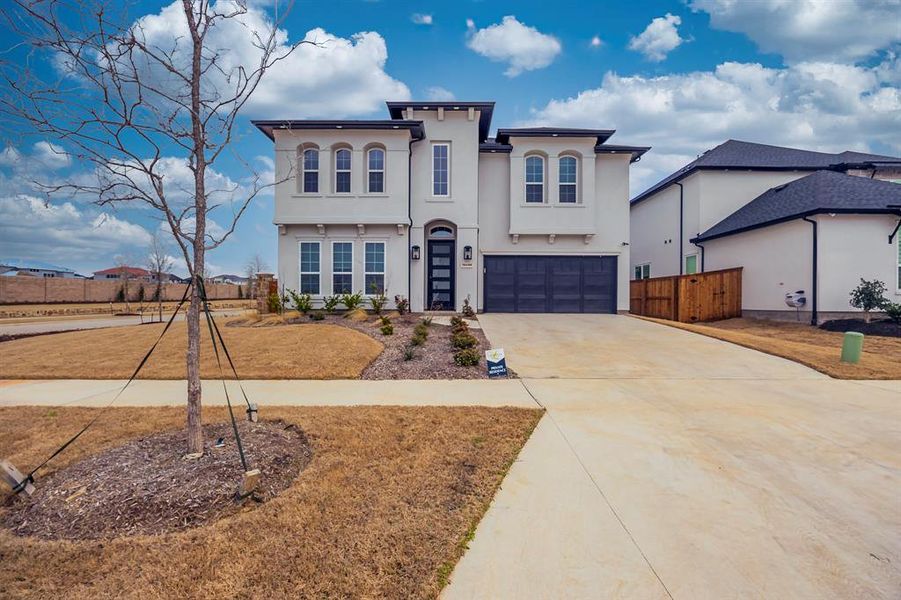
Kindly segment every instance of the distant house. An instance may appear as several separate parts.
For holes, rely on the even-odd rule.
[[[93,279],[98,280],[119,280],[123,279],[145,281],[149,282],[152,278],[152,274],[148,271],[142,268],[136,267],[123,266],[121,267],[115,267],[93,272]]]
[[[218,275],[209,279],[213,283],[225,283],[237,285],[245,285],[248,281],[247,277],[243,277],[238,275],[228,274]]]
[[[795,309],[786,305],[786,294],[803,291],[806,303],[802,310],[807,320],[821,321],[855,312],[849,304],[849,292],[863,278],[885,282],[892,302],[901,302],[901,238],[898,231],[901,202],[901,158],[853,152],[832,154],[739,141],[727,140],[631,200],[631,263],[633,279],[694,273],[743,266],[742,305],[745,315],[795,318]]]
[[[5,276],[11,276],[20,275],[50,278],[76,278],[80,276],[72,270],[67,268],[39,261],[13,258],[4,258],[0,260],[0,275]]]

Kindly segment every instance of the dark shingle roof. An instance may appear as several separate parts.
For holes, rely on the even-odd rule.
[[[786,184],[771,188],[694,239],[701,242],[819,213],[844,213],[861,214],[872,213],[901,214],[901,184],[829,171],[819,171]]]
[[[423,122],[412,120],[297,120],[285,119],[283,120],[254,120],[250,122],[271,139],[274,140],[274,130],[316,130],[339,129],[368,130],[398,130],[402,129],[409,130],[412,138],[416,140],[423,139],[424,135]]]
[[[901,163],[901,158],[848,151],[834,154],[748,142],[730,139],[703,154],[693,161],[632,199],[633,204],[640,202],[660,190],[700,169],[741,169],[764,170],[811,170],[835,168],[852,164],[871,163]]]

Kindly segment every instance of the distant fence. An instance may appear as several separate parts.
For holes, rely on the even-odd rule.
[[[693,322],[712,321],[741,316],[742,299],[742,267],[689,275],[662,277],[630,281],[630,312],[633,314],[689,323]]]
[[[88,303],[116,301],[123,286],[122,280],[94,280],[75,278],[48,278],[25,276],[0,276],[0,304]],[[206,283],[206,290],[210,299],[237,299],[239,295],[239,285]],[[128,285],[128,301],[138,301],[143,286],[144,299],[148,301],[153,298],[156,288],[156,283],[129,280]],[[162,299],[166,301],[179,301],[184,293],[186,284],[166,283],[162,285]],[[242,290],[244,298],[248,296],[248,291],[244,285]]]

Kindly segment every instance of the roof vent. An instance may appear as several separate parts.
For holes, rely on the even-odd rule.
[[[788,183],[786,183],[774,187],[773,190],[776,191],[780,191],[787,187]]]

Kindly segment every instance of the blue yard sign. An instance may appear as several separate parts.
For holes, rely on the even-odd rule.
[[[491,349],[485,352],[488,375],[490,378],[501,377],[507,377],[507,372],[504,350],[502,349]]]

